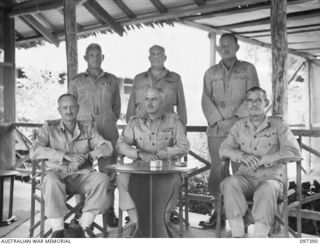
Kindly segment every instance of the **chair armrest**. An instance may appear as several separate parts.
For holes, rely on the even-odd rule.
[[[286,164],[291,163],[300,162],[304,159],[303,158],[295,157],[290,157],[288,158],[283,158],[276,161],[275,163],[281,163]]]

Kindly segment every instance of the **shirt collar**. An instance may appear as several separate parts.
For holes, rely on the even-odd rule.
[[[100,68],[100,72],[98,76],[95,80],[97,80],[104,75],[104,73],[103,69]],[[89,76],[93,78],[93,76],[89,73],[88,69],[84,72],[86,76]]]
[[[164,118],[165,113],[161,110],[157,117],[156,117],[154,121],[160,119],[158,120],[163,120]],[[143,117],[144,124],[145,123],[148,121],[152,121],[151,120],[147,113],[145,113]]]
[[[80,132],[79,123],[77,120],[76,124],[73,134],[73,138],[78,138],[76,137],[80,136],[81,130]],[[66,129],[63,123],[62,118],[59,123],[59,128],[61,132],[65,134],[66,133]]]
[[[228,71],[231,71],[234,66],[238,63],[238,59],[236,58],[232,65],[231,65],[229,69],[226,67],[222,59],[221,59],[219,63],[221,67]]]
[[[256,130],[254,130],[254,129],[255,127],[252,122],[251,123],[250,117],[247,117],[245,125],[253,130],[253,131],[258,132],[263,130],[271,126],[271,122],[270,122],[268,117],[266,115],[265,118]]]
[[[164,68],[161,73],[160,77],[157,79],[155,79],[151,71],[151,68],[149,68],[146,74],[146,76],[150,77],[151,79],[155,81],[155,80],[157,81],[162,79],[168,75],[169,74],[169,70],[167,70],[164,66]]]

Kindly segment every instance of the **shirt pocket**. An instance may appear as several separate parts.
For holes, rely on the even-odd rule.
[[[84,137],[82,137],[77,139],[76,139],[73,144],[74,146],[73,152],[75,153],[82,154],[87,154],[89,151],[90,153],[89,142],[88,138]]]
[[[78,102],[80,107],[79,114],[80,115],[92,114],[89,112],[93,111],[91,110],[92,105],[91,90],[89,86],[83,86],[78,89]]]
[[[146,141],[145,137],[147,137],[143,134],[137,134],[135,138],[135,144],[138,149],[145,149]]]
[[[258,142],[260,152],[262,155],[267,154],[271,152],[275,152],[275,151],[279,150],[279,143],[278,139],[277,134],[276,132],[267,132],[269,133],[265,133],[259,136],[259,144]]]
[[[158,147],[156,148],[161,149],[162,149],[169,146],[172,146],[173,144],[172,132],[170,131],[166,131],[168,132],[159,132],[157,136],[157,141]]]
[[[211,78],[211,82],[210,82],[212,90],[211,93],[212,97],[221,98],[224,94],[224,79],[222,75],[220,76],[215,76]]]

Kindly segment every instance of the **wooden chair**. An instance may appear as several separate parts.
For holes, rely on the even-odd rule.
[[[289,232],[296,237],[301,237],[301,201],[302,197],[301,190],[301,164],[302,158],[285,158],[280,161],[285,167],[284,175],[283,190],[283,197],[277,201],[283,203],[282,211],[282,215],[276,213],[275,219],[280,222],[280,223],[284,228],[284,237],[289,237]],[[289,163],[296,163],[296,169],[297,173],[296,177],[297,189],[297,196],[298,208],[296,209],[297,217],[297,225],[298,229],[297,232],[290,228],[288,222],[289,211],[290,207],[288,205],[288,174],[287,167]],[[216,235],[218,238],[221,237],[221,218],[223,197],[221,192],[218,197],[217,214],[217,226]],[[230,176],[229,172],[230,160],[228,159],[222,159],[225,177]]]
[[[43,182],[45,174],[45,168],[46,160],[38,160],[33,162],[32,166],[31,181],[31,209],[30,228],[30,232],[29,237],[34,237],[35,230],[40,227],[39,237],[48,237],[52,233],[52,229],[45,231],[45,221],[47,218],[45,215],[45,201],[41,189],[41,185]],[[67,202],[75,195],[71,194],[67,194],[66,199],[66,204],[69,211],[64,217],[64,220],[66,220],[74,214],[80,216],[81,216],[81,209],[83,205],[83,201],[74,206]],[[102,232],[104,237],[107,237],[107,227],[105,217],[103,214],[103,227],[94,222],[92,226]],[[36,202],[40,203],[40,219],[35,223],[36,211]]]

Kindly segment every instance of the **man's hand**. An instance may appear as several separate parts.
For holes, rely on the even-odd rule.
[[[80,162],[78,163],[82,164],[86,161],[88,156],[83,154],[69,153],[65,153],[64,158],[65,159],[70,162]]]
[[[154,154],[141,151],[138,152],[140,153],[138,153],[141,160],[145,161],[146,162],[155,161],[153,160],[158,160],[158,157]]]
[[[260,162],[260,158],[252,154],[244,153],[242,155],[241,162],[245,164],[248,167],[254,170],[255,170],[261,165]]]
[[[77,162],[73,161],[75,162],[70,162],[67,167],[67,171],[69,172],[73,172],[77,171],[82,164],[78,162]]]
[[[237,119],[237,117],[235,116],[231,117],[233,118],[221,120],[217,122],[219,129],[223,131],[226,135],[230,130],[232,126],[233,126]]]

